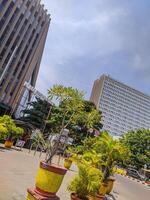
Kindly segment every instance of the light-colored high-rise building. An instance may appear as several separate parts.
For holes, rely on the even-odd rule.
[[[14,112],[23,94],[23,86],[26,81],[31,83],[32,86],[35,86],[36,81],[39,70],[41,60],[48,31],[50,22],[50,16],[41,4],[39,0],[0,0],[0,102],[3,107],[4,105],[9,106]]]
[[[93,103],[94,102],[98,110],[99,108],[102,112],[102,116],[103,129],[108,131],[114,136],[120,136],[125,133],[131,130],[142,128],[150,129],[150,96],[147,95],[122,83],[106,75],[102,75],[100,78],[95,81],[93,87],[90,99]]]

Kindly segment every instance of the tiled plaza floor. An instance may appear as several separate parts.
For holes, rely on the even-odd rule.
[[[7,150],[2,147],[4,145],[0,145],[0,200],[25,200],[26,194],[26,189],[29,187],[34,187],[34,181],[36,173],[39,163],[40,160],[44,159],[44,154],[40,159],[39,157],[39,153],[38,153],[34,156],[32,151],[29,155],[27,150],[23,149],[23,151],[18,151],[13,149],[11,150]],[[67,173],[63,181],[63,183],[58,193],[58,197],[59,196],[61,200],[70,200],[68,191],[67,190],[67,186],[69,182],[75,174],[74,169],[72,170],[67,172]]]

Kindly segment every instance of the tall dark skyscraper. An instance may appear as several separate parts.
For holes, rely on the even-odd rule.
[[[0,0],[0,111],[5,107],[9,106],[11,110],[15,110],[22,95],[24,83],[26,82],[30,82],[32,86],[35,86],[36,81],[39,70],[41,60],[48,31],[50,23],[50,16],[41,4],[39,0]]]

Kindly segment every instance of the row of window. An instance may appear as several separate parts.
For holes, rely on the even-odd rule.
[[[144,113],[139,110],[131,109],[126,109],[126,107],[121,108],[117,106],[113,106],[110,104],[103,103],[103,101],[101,101],[100,105],[100,109],[103,110],[109,111],[111,113],[115,113],[115,112],[119,114],[119,116],[122,116],[126,118],[130,118],[141,119],[145,122],[146,122],[146,123],[150,121],[150,116]]]
[[[150,115],[150,111],[147,106],[147,109],[142,108],[145,106],[140,106],[139,108],[136,104],[132,104],[124,101],[123,99],[121,102],[121,98],[119,101],[116,101],[116,98],[108,96],[108,94],[104,92],[101,99],[102,99],[101,102],[102,100],[105,104],[109,105],[109,104],[115,107],[117,106],[119,109],[120,107],[120,109],[125,107],[131,110],[132,109],[137,108],[135,109],[139,111],[139,110],[144,112],[144,114],[146,113]]]
[[[148,124],[150,127],[150,121],[145,122],[147,121],[145,121],[141,118],[135,117],[131,117],[131,118],[127,116],[120,115],[120,113],[114,112],[113,113],[115,114],[111,115],[112,114],[109,110],[103,109],[101,109],[103,114],[103,119],[105,119],[111,121],[116,121],[116,120],[122,123],[123,124],[131,124],[135,125],[140,124],[143,126],[147,126]]]
[[[125,103],[126,104],[130,105],[131,103],[132,107],[134,105],[142,108],[143,109],[145,110],[143,111],[147,111],[147,107],[150,107],[150,102],[149,100],[149,105],[145,104],[144,100],[143,102],[139,101],[139,99],[132,98],[132,95],[128,96],[130,95],[121,94],[117,91],[112,90],[109,88],[104,88],[103,93],[106,93],[110,95],[111,96],[112,94],[112,97],[116,97],[117,96],[121,101],[122,97]]]
[[[131,130],[135,130],[141,128],[146,128],[142,126],[131,127],[133,126],[128,126],[128,128],[126,127],[112,126],[108,124],[104,123],[103,124],[103,129],[109,131],[111,133],[116,133],[114,134],[120,135],[124,133],[126,133]]]
[[[139,106],[139,108],[136,104],[136,103],[131,104],[131,103],[128,102],[124,99],[120,97],[120,99],[118,96],[107,94],[109,93],[103,92],[101,99],[108,100],[113,103],[115,103],[115,106],[118,105],[117,108],[120,104],[121,107],[119,107],[123,110],[125,110],[126,107],[130,112],[134,111],[135,112],[141,113],[141,115],[148,116],[146,117],[150,118],[149,107],[146,109],[148,110],[146,110]]]
[[[15,35],[15,33],[17,30],[23,18],[23,14],[22,13],[18,20],[13,30],[13,31],[8,39],[4,49],[3,50],[0,55],[0,59],[2,59],[3,58],[8,46],[12,40],[14,35]],[[10,21],[5,30],[3,35],[2,36],[0,40],[2,42],[4,38],[4,36],[5,38],[7,34],[6,34],[9,30],[11,26],[12,29],[12,23],[10,22],[14,21],[14,19],[17,15],[19,11],[18,8],[17,8],[13,15],[13,16]],[[27,20],[25,20],[25,22],[22,27],[18,35],[16,40],[13,45],[15,47],[11,49],[13,50],[11,51],[13,51],[16,46],[17,43],[20,37],[20,36],[25,28],[27,24]],[[11,57],[9,55],[6,59],[5,63],[7,63],[9,58]],[[40,17],[42,16],[40,16],[39,19],[41,19]],[[24,39],[26,39],[25,37]],[[43,25],[43,22],[42,23]]]
[[[106,115],[104,116],[106,117],[102,117],[102,121],[110,124],[111,125],[116,124],[120,126],[126,127],[130,126],[135,127],[139,126],[146,127],[149,125],[150,128],[150,123],[144,123],[140,121],[132,120],[127,119],[129,120],[121,120],[123,119],[116,117],[118,118],[114,117],[112,118],[108,115],[110,114]]]
[[[140,113],[136,112],[131,112],[133,111],[127,112],[129,111],[120,110],[116,108],[113,107],[109,108],[108,106],[101,105],[100,108],[100,110],[109,112],[109,114],[113,114],[111,115],[121,117],[125,119],[130,118],[130,120],[134,118],[134,119],[138,119],[136,120],[142,119],[142,121],[146,123],[150,121],[150,118],[145,116],[146,115],[140,115]]]
[[[141,123],[135,124],[127,122],[123,123],[121,121],[111,120],[110,117],[107,121],[107,119],[103,119],[103,124],[109,125],[109,126],[113,127],[120,128],[121,131],[122,129],[125,130],[138,128],[143,127],[144,128],[148,128],[148,125],[143,124]]]
[[[110,86],[112,90],[118,89],[116,90],[123,93],[121,94],[127,95],[127,94],[131,95],[132,99],[134,96],[136,100],[137,99],[140,101],[144,101],[146,105],[147,104],[150,105],[150,97],[147,97],[149,96],[143,94],[140,92],[135,90],[135,89],[127,87],[129,86],[125,86],[121,83],[118,83],[117,81],[117,83],[110,79],[110,80],[105,81],[105,86],[106,84],[109,88]]]
[[[32,28],[31,23],[28,28],[24,34],[25,34],[21,43],[19,42],[23,32],[27,26],[28,20],[26,19],[13,45],[10,53],[7,57],[5,61],[4,66],[5,67],[10,58],[10,54],[11,55],[15,47],[20,43],[20,44],[18,47],[16,54],[13,59],[10,65],[8,72],[11,73],[12,71],[11,67],[15,65],[15,63],[17,64],[15,69],[13,73],[13,75],[19,79],[25,68],[26,63],[29,61],[29,57],[31,56],[32,50],[34,47],[39,36],[39,33],[35,34],[37,27],[31,32]],[[18,28],[21,21],[22,23],[24,15],[22,14],[16,24],[17,27],[14,29],[7,42],[8,44],[9,45],[13,39],[14,36],[16,36],[14,31],[18,31]],[[5,89],[5,92],[8,92],[8,88],[12,85],[13,80],[10,80]],[[39,25],[37,22],[37,26],[42,25],[40,24],[44,25],[42,21],[41,22]],[[30,49],[28,53],[27,55],[26,53],[29,48],[30,45]],[[41,16],[39,16],[39,19],[42,20]],[[24,44],[27,42],[25,41],[28,41],[25,47]],[[17,57],[21,57],[20,58],[18,61]],[[22,68],[21,67],[21,62],[23,65]],[[4,81],[4,79],[2,82],[3,85]],[[23,63],[23,59],[24,61],[24,65]],[[6,47],[5,51],[7,49]],[[18,64],[16,62],[17,60]],[[12,93],[9,94],[12,95]],[[19,69],[20,67],[20,70],[17,69]],[[24,48],[24,52],[23,50]],[[22,51],[22,55],[21,53]],[[17,10],[18,12],[18,9]],[[15,13],[16,15],[16,12]],[[13,47],[14,45],[14,48]],[[7,77],[7,74],[6,75]]]

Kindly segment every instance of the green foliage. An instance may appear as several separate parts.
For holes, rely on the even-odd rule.
[[[27,122],[31,124],[36,128],[41,129],[44,127],[45,121],[47,117],[48,113],[50,109],[50,105],[49,103],[38,98],[35,99],[37,100],[29,103],[28,102],[28,107],[24,110],[22,111],[23,115],[20,119],[21,120]]]
[[[87,130],[91,128],[97,128],[94,126],[98,124],[99,125],[100,125],[99,122],[100,124],[101,116],[101,112],[96,110],[96,108],[94,104],[92,102],[83,100],[83,107],[82,111],[78,117],[77,121],[77,125],[81,128],[83,128],[83,127],[87,129]]]
[[[131,153],[131,159],[130,164],[134,166],[138,169],[143,167],[145,164],[150,166],[150,130],[142,129],[138,129],[140,130],[131,131],[124,135],[121,140],[121,143],[125,145],[130,149]]]
[[[83,97],[84,96],[84,92],[81,91],[81,92],[76,89],[75,89],[71,87],[65,87],[61,85],[55,85],[48,91],[49,97],[54,103],[58,102],[59,105],[60,103],[65,101],[69,102],[68,106],[70,107],[67,108],[71,108],[72,111],[72,108],[70,106],[70,103],[74,104],[76,101],[80,101]],[[77,105],[76,105],[74,106],[79,106]],[[67,105],[66,103],[65,105]]]
[[[83,101],[83,109],[77,117],[76,122],[76,124],[71,124],[69,127],[69,129],[71,133],[71,137],[74,138],[74,144],[77,145],[81,144],[83,140],[87,137],[94,137],[94,132],[92,133],[89,132],[89,129],[95,129],[99,131],[102,127],[101,120],[101,112],[97,110],[95,106],[92,102],[88,101]]]
[[[51,162],[52,157],[54,156],[57,151],[58,147],[59,147],[60,139],[64,129],[68,128],[71,124],[76,124],[76,121],[78,117],[83,109],[83,92],[78,91],[78,90],[71,87],[65,87],[61,85],[54,85],[48,92],[48,96],[49,98],[52,102],[54,106],[51,111],[50,119],[48,120],[48,124],[51,128],[51,131],[53,131],[53,133],[58,133],[59,135],[58,141],[56,142],[54,147],[49,155],[51,155],[47,161],[47,162]]]
[[[70,132],[70,136],[74,139],[75,144],[79,144],[88,134],[88,130],[91,128],[97,128],[101,127],[100,121],[101,119],[101,112],[97,111],[95,106],[92,102],[84,101],[84,94],[82,91],[78,91],[78,90],[71,87],[65,87],[61,85],[54,85],[48,92],[48,96],[54,105],[51,111],[51,114],[48,123],[50,130],[51,133],[58,133],[61,135],[64,129],[68,128]]]
[[[50,99],[55,105],[56,106],[55,109],[56,113],[54,112],[53,111],[50,120],[52,119],[54,121],[58,116],[59,114],[60,123],[59,121],[60,127],[58,125],[58,129],[63,128],[67,128],[68,126],[68,125],[76,123],[76,121],[79,115],[83,109],[83,92],[78,91],[77,89],[73,89],[72,87],[65,87],[61,85],[54,85],[53,88],[50,89],[48,93],[48,95]]]
[[[61,107],[57,106],[53,106],[51,110],[50,118],[48,119],[47,123],[49,127],[49,131],[52,133],[59,133],[62,127],[62,123],[64,115],[63,109]],[[64,118],[64,123],[67,123],[70,116],[71,115],[67,115],[65,119]]]
[[[84,200],[85,200],[89,199],[87,197],[91,195],[92,196],[96,196],[96,194],[97,194],[101,184],[101,180],[102,174],[100,170],[94,167],[83,159],[81,164],[78,161],[78,170],[79,168],[78,176],[75,177],[70,184],[69,183],[68,190],[71,192],[75,192],[78,196],[80,198]]]
[[[113,167],[117,164],[127,161],[130,157],[130,153],[128,149],[122,144],[118,141],[113,139],[107,132],[104,132],[98,139],[94,146],[94,150],[95,149],[102,154],[102,160],[106,161],[104,168],[104,173],[103,180],[106,181],[108,177],[112,174]]]
[[[117,140],[114,140],[111,135],[110,136],[107,132],[103,132],[100,136],[96,138],[96,141],[94,145],[94,149],[95,149],[103,155],[103,159],[105,160],[109,159],[108,158],[114,162],[120,162],[125,160],[128,154],[129,157],[130,155],[128,149],[122,144]]]
[[[3,138],[12,139],[20,137],[23,133],[24,132],[22,128],[18,127],[16,127],[15,123],[11,117],[7,115],[2,116],[4,117],[0,117],[0,124],[4,125],[2,126],[5,127],[5,131],[3,135]]]
[[[130,152],[126,146],[119,141],[115,140],[106,132],[102,132],[99,136],[95,137],[89,137],[84,140],[82,144],[76,147],[73,147],[69,149],[68,150],[73,160],[77,163],[79,170],[79,175],[76,177],[74,179],[71,183],[69,187],[69,191],[75,192],[78,196],[79,198],[83,199],[87,199],[87,196],[95,196],[98,192],[99,187],[100,189],[101,182],[103,182],[107,181],[108,177],[113,174],[113,169],[114,165],[118,164],[118,163],[127,161],[128,160],[130,156]]]
[[[76,148],[73,148],[73,152],[80,155],[84,155],[86,153],[90,152],[90,153],[94,152],[93,156],[94,155],[100,156],[99,157],[99,162],[97,163],[97,167],[102,169],[104,173],[103,179],[104,181],[112,174],[112,170],[115,164],[117,164],[128,161],[130,157],[130,152],[127,147],[118,141],[113,139],[107,132],[102,132],[98,137],[90,138],[90,137],[85,139],[83,142],[84,143]],[[95,157],[95,161],[97,160]]]
[[[8,134],[8,131],[6,127],[5,128],[5,124],[1,123],[0,124],[0,138],[4,138],[5,135]]]
[[[53,132],[57,132],[62,128],[62,124],[64,124],[65,128],[68,127],[71,133],[71,137],[73,137],[76,144],[77,143],[81,143],[81,139],[82,141],[87,135],[87,130],[91,128],[95,128],[99,130],[102,126],[100,122],[101,118],[101,112],[96,110],[95,106],[92,102],[86,101],[83,98],[84,93],[72,88],[73,87],[66,87],[59,85],[54,85],[54,87],[49,90],[49,97],[51,100],[55,105],[52,109],[50,118],[49,123],[50,127]]]
[[[90,164],[88,165],[91,165],[92,166],[100,169],[100,166],[104,164],[103,160],[102,159],[102,154],[97,153],[95,150],[90,150],[92,151],[88,151],[83,154],[82,158],[81,163],[83,159],[84,160]]]
[[[42,133],[38,130],[35,130],[34,134],[35,134],[32,139],[32,144],[30,148],[31,150],[33,146],[34,147],[37,149],[35,150],[40,149],[42,151],[48,151],[49,145],[49,141],[48,141],[46,136],[42,135],[44,134]]]

